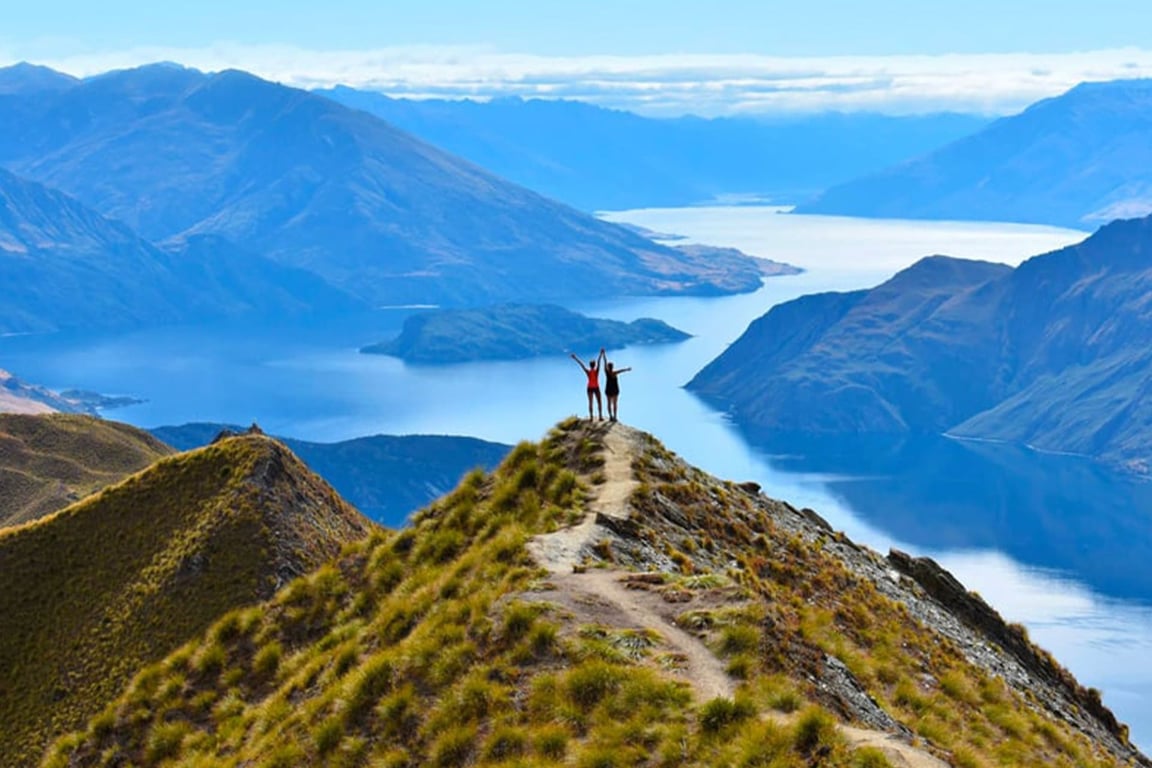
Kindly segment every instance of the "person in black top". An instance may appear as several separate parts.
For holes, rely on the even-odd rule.
[[[618,411],[619,385],[618,376],[631,370],[631,367],[616,369],[612,362],[606,362],[604,370],[605,371],[606,383],[605,393],[608,402],[609,420],[613,422],[618,421]]]

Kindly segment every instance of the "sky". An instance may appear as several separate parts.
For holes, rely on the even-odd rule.
[[[5,0],[0,36],[0,64],[29,59],[81,76],[157,60],[170,60],[210,71],[236,66],[293,85],[312,86],[342,83],[401,95],[487,98],[506,95],[579,98],[651,113],[731,114],[835,109],[907,112],[950,110],[1003,114],[1087,80],[1152,77],[1152,11],[1145,0],[966,0],[962,3],[901,0],[708,1],[632,0],[570,2],[510,0],[324,0],[157,2],[153,0],[43,0],[17,3]]]

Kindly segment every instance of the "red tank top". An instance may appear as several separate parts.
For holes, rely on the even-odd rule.
[[[597,368],[592,368],[588,370],[588,389],[599,389],[599,372]]]

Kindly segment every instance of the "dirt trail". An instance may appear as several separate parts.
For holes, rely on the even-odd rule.
[[[628,499],[638,485],[630,466],[637,451],[638,432],[617,423],[604,427],[604,483],[596,487],[584,519],[576,525],[534,538],[528,545],[529,552],[550,574],[555,591],[546,593],[547,598],[573,612],[580,622],[655,632],[678,663],[672,671],[689,685],[700,702],[719,697],[734,697],[735,685],[722,663],[699,638],[679,628],[674,621],[677,609],[665,603],[661,596],[645,589],[629,588],[627,572],[600,568],[579,569],[585,550],[614,534],[596,522],[598,515],[623,520],[632,514]],[[884,732],[842,725],[839,731],[853,747],[877,747],[895,768],[949,768],[947,763]],[[787,716],[777,715],[781,721],[788,721]]]

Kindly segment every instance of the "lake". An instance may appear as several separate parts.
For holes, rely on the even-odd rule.
[[[574,309],[617,319],[655,316],[695,335],[682,344],[621,350],[609,358],[634,370],[622,377],[621,418],[652,433],[686,459],[723,478],[758,481],[770,495],[815,509],[850,536],[883,552],[890,546],[934,557],[1011,620],[1021,622],[1086,684],[1103,689],[1106,703],[1131,725],[1136,742],[1152,745],[1152,669],[1143,662],[1152,654],[1152,545],[1147,521],[1152,513],[1152,486],[1109,474],[1088,462],[1007,447],[944,440],[852,445],[846,441],[775,444],[771,435],[746,434],[681,387],[772,305],[807,293],[873,286],[923,256],[938,253],[1010,263],[1078,241],[1085,233],[1046,227],[977,223],[877,221],[783,214],[778,208],[741,206],[643,210],[603,214],[607,218],[803,266],[805,274],[770,279],[754,294],[722,298],[594,299]],[[0,365],[33,382],[148,398],[147,403],[108,414],[144,427],[202,421],[259,423],[270,432],[323,442],[376,433],[464,434],[508,443],[540,437],[554,422],[585,410],[582,373],[566,358],[434,367],[411,366],[392,358],[357,354],[358,347],[395,334],[406,312],[385,310],[372,316],[320,326],[173,328],[101,338],[27,337],[0,339]],[[598,350],[577,350],[589,359]]]

